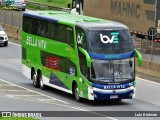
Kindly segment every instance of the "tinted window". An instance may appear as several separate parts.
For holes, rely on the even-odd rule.
[[[56,40],[60,42],[64,42],[68,44],[73,47],[74,47],[74,35],[73,28],[67,25],[60,24],[49,21],[46,21],[42,20],[29,17],[24,17],[23,20],[23,30],[28,33],[39,36],[44,37],[51,39]]]
[[[41,51],[41,61],[42,65],[52,69],[56,70],[70,74],[75,75],[77,74],[76,66],[70,59],[63,57],[52,54],[47,52]]]
[[[76,27],[76,36],[78,47],[80,47],[86,50],[87,48],[86,36],[85,32],[82,28],[78,27]]]
[[[86,50],[87,50],[86,39],[85,31],[81,28],[77,26],[76,29],[76,36],[78,47],[80,47]],[[82,74],[88,79],[89,78],[88,74],[89,76],[88,72],[89,74],[89,70],[87,66],[86,60],[86,56],[83,54],[78,50],[79,59],[80,69]]]
[[[99,30],[100,31],[94,30],[90,30],[92,31],[88,31],[87,34],[89,52],[101,54],[118,54],[130,52],[133,52],[134,48],[133,49],[133,44],[130,32],[127,30],[107,30],[103,31]]]

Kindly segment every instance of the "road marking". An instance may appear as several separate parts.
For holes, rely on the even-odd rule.
[[[66,104],[70,104],[69,103],[55,98],[49,96],[35,91],[29,89],[18,85],[12,83],[4,80],[0,79],[2,81],[8,83],[12,85],[14,85],[18,87],[22,88],[28,91],[39,94],[43,96],[45,96],[51,99],[59,101]]]
[[[152,81],[146,79],[135,77],[138,79],[143,80],[141,81],[146,81],[152,83],[159,85],[160,85],[160,83]]]
[[[113,120],[117,120],[117,119],[110,117],[106,115],[101,114],[87,110],[83,108],[69,106],[67,105],[57,103],[53,103],[46,101],[41,100],[41,101],[34,100],[21,98],[13,97],[13,95],[8,96],[10,95],[6,96],[9,98],[10,98],[22,100],[32,101],[41,102],[49,104],[59,105],[60,106],[69,108],[81,111],[85,111],[89,113],[100,115],[102,117],[107,117],[109,119]],[[4,80],[0,79],[0,81],[2,81],[15,86],[22,88],[28,91],[30,91],[34,93],[36,93],[40,95],[45,96],[53,100],[55,100],[68,104],[70,104],[66,102],[52,97],[46,95],[35,91],[29,89],[15,84]]]
[[[21,45],[11,42],[9,42],[9,43],[14,45],[21,46]]]
[[[0,90],[0,91],[7,92],[14,92],[12,91],[17,92],[15,91],[23,92],[27,92],[29,91],[21,90]]]
[[[18,96],[16,97],[21,96],[19,97],[24,96],[30,96],[28,97],[33,96],[43,96],[41,95],[20,95],[14,94],[16,95],[5,95],[11,97]]]

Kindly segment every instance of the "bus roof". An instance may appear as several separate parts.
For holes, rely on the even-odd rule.
[[[128,27],[123,24],[122,24],[118,22],[106,20],[98,18],[97,18],[86,16],[75,14],[69,12],[57,11],[33,11],[31,12],[24,12],[24,16],[29,16],[31,17],[40,19],[45,20],[57,22],[66,23],[80,26],[84,28],[89,28],[106,27],[104,28],[109,27],[109,28],[111,27],[118,28],[116,27],[128,29]]]

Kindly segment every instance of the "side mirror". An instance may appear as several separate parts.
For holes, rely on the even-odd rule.
[[[86,56],[87,67],[89,67],[90,69],[91,65],[91,60],[90,56],[87,51],[80,47],[79,48],[80,52]]]
[[[138,65],[141,66],[142,66],[142,56],[138,50],[134,49],[134,52],[138,59]]]
[[[69,4],[67,5],[68,9],[71,9],[71,4]]]
[[[78,3],[76,6],[76,10],[79,14],[80,10],[80,5]]]

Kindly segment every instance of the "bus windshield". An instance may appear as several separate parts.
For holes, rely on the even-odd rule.
[[[130,32],[126,29],[121,29],[123,30],[88,30],[87,33],[88,49],[88,51],[92,53],[103,54],[119,54],[124,53],[133,52],[134,48],[133,49],[133,44]]]
[[[119,82],[117,83],[121,82],[130,81],[134,80],[134,75],[135,77],[134,70],[134,58],[128,58],[130,59],[116,60],[109,60],[111,61],[102,60],[92,59],[92,67],[90,71],[90,79],[93,81],[98,82],[102,82],[106,83],[111,82]]]

